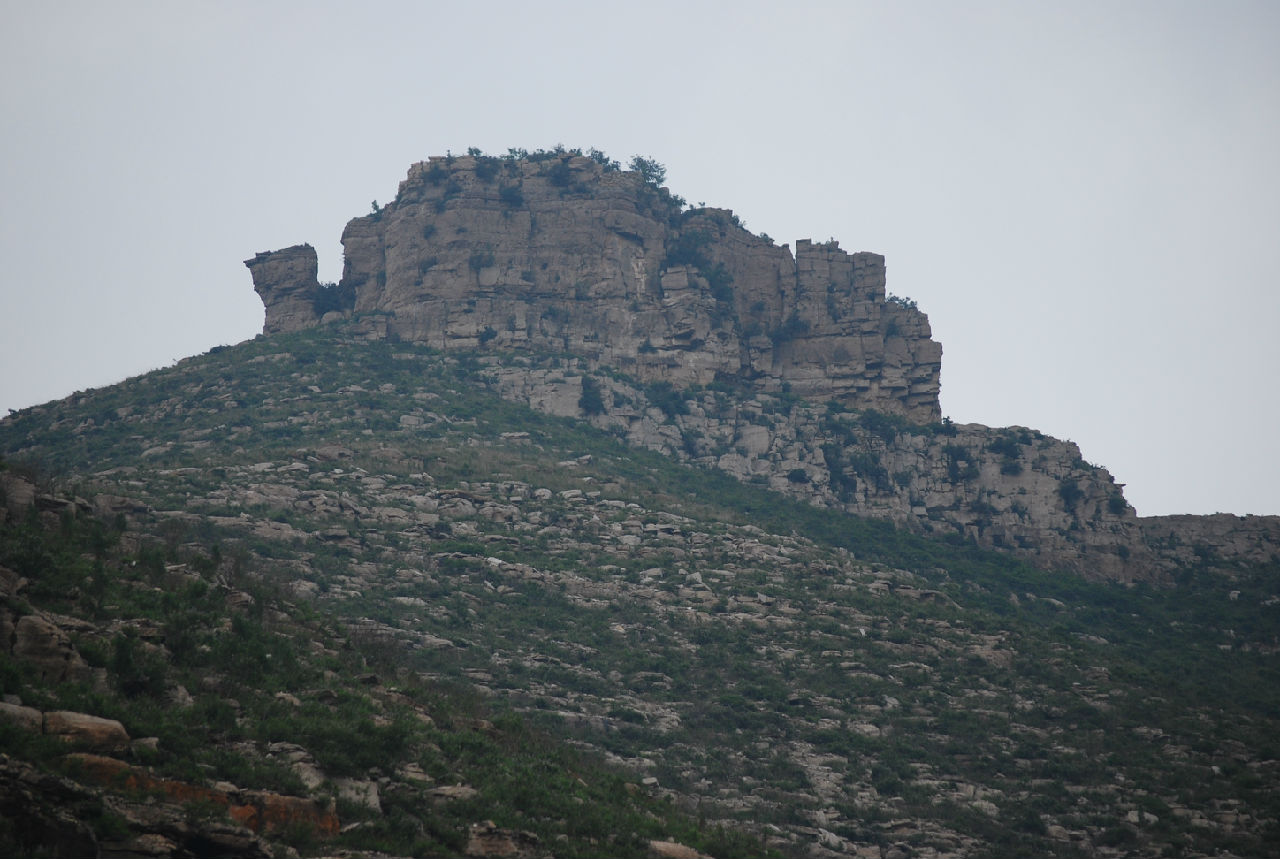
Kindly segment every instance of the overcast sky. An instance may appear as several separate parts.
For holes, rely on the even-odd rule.
[[[943,345],[942,409],[956,421],[1029,426],[1078,443],[1086,460],[1109,468],[1141,514],[1230,512],[1280,514],[1280,336],[1280,3],[1266,2],[745,2],[569,3],[553,2],[52,2],[8,4],[0,34],[0,414],[128,377],[259,333],[264,315],[242,262],[256,252],[308,241],[320,252],[322,281],[340,276],[342,226],[393,195],[411,163],[448,150],[595,146],[624,162],[639,152],[666,164],[670,189],[692,202],[731,208],[753,229],[784,243],[806,237],[887,255],[890,292],[917,300]]]

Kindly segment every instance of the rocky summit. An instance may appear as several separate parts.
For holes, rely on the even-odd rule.
[[[558,152],[435,159],[414,167],[395,202],[351,223],[344,281],[319,285],[314,253],[303,245],[248,261],[268,314],[264,336],[0,419],[0,855],[129,859],[474,857],[916,859],[1256,857],[1280,856],[1280,565],[1274,517],[1137,517],[1105,470],[1084,462],[1077,447],[1027,428],[952,424],[937,414],[937,347],[912,303],[886,297],[881,258],[798,243],[795,255],[741,229],[727,212],[685,209],[645,158],[624,172],[602,155]]]
[[[749,232],[730,210],[687,207],[660,183],[661,167],[641,158],[626,172],[603,155],[558,151],[508,156],[443,156],[413,165],[392,203],[350,221],[343,233],[344,273],[340,284],[319,284],[315,251],[309,244],[259,254],[246,262],[266,311],[264,334],[278,333],[356,316],[369,336],[400,339],[440,349],[569,355],[581,377],[510,361],[502,369],[502,395],[555,414],[582,417],[640,444],[854,514],[886,518],[918,532],[960,536],[979,545],[1018,553],[1038,564],[1100,579],[1167,581],[1190,554],[1264,561],[1280,552],[1280,517],[1138,517],[1107,470],[1086,462],[1077,446],[1022,427],[996,428],[943,421],[939,405],[941,348],[914,302],[887,293],[884,257],[868,252],[846,253],[833,242],[796,241],[795,251]],[[647,408],[666,403],[664,420],[654,422]],[[593,408],[580,408],[585,384]],[[645,392],[653,384],[667,386],[654,397]]]
[[[739,380],[762,392],[789,390],[799,396],[883,411],[923,423],[937,420],[941,346],[932,339],[927,317],[905,301],[886,298],[884,257],[869,253],[846,254],[835,243],[798,242],[795,251],[748,232],[730,210],[682,208],[681,201],[639,172],[621,171],[605,159],[555,153],[543,158],[439,157],[412,166],[392,203],[348,224],[342,236],[345,258],[343,279],[333,290],[354,314],[382,314],[387,334],[442,349],[487,347],[572,353],[593,367],[610,367],[645,381],[665,380],[678,387]],[[257,256],[247,262],[266,309],[266,334],[317,324],[329,310],[318,280],[314,248],[303,245]]]

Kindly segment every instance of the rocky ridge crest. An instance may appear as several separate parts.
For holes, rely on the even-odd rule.
[[[564,154],[550,158],[513,160],[481,157],[437,157],[412,166],[393,203],[349,222],[342,236],[345,258],[342,282],[325,290],[316,280],[315,250],[305,244],[247,260],[266,310],[266,334],[316,325],[331,310],[385,314],[388,334],[443,349],[487,347],[567,352],[647,381],[664,380],[680,388],[739,379],[762,391],[779,391],[902,415],[916,422],[937,421],[941,345],[932,340],[927,317],[908,302],[886,298],[884,257],[870,253],[847,254],[834,243],[797,242],[795,251],[748,232],[730,210],[685,209],[663,188],[586,156]]]
[[[834,242],[797,241],[795,252],[747,231],[729,209],[690,209],[642,172],[622,171],[606,159],[558,151],[524,158],[436,157],[412,166],[393,203],[350,221],[343,233],[344,275],[336,286],[318,283],[315,251],[309,244],[259,254],[246,262],[266,310],[265,335],[356,316],[364,336],[412,341],[445,350],[486,349],[497,355],[495,381],[503,396],[555,414],[586,418],[632,441],[849,512],[889,519],[917,531],[960,535],[984,547],[1011,550],[1045,567],[1067,568],[1090,577],[1126,581],[1163,579],[1195,557],[1253,561],[1275,557],[1280,546],[1280,517],[1170,517],[1139,519],[1108,471],[1085,462],[1078,447],[1026,428],[952,424],[942,419],[938,397],[942,349],[915,303],[886,293],[885,258],[874,253],[846,253]],[[519,357],[532,352],[563,355],[570,374]]]

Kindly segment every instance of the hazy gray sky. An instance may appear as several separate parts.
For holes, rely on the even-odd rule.
[[[665,163],[671,189],[691,201],[733,208],[750,228],[785,243],[808,237],[887,255],[890,291],[918,300],[944,347],[942,408],[957,421],[1025,425],[1077,442],[1087,460],[1110,468],[1142,515],[1176,512],[1280,513],[1280,384],[1280,49],[1280,2],[857,3],[661,2],[647,4],[488,2],[118,2],[8,3],[0,39],[0,298],[0,413],[113,382],[260,332],[262,310],[242,261],[259,251],[310,241],[321,253],[321,279],[338,279],[344,222],[391,198],[411,163],[447,150],[595,146],[624,161],[639,152]]]

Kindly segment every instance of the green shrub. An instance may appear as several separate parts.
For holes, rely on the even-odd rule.
[[[579,407],[587,416],[605,414],[605,409],[599,382],[594,377],[584,376],[582,380],[582,392],[578,402]]]
[[[504,185],[500,187],[499,194],[500,202],[504,205],[513,208],[518,208],[524,205],[524,200],[521,185]]]
[[[650,404],[660,409],[670,418],[674,418],[679,415],[687,415],[689,411],[685,394],[675,389],[670,382],[664,380],[653,383],[647,387],[646,394]]]
[[[332,311],[343,312],[350,311],[355,306],[356,292],[354,285],[349,283],[325,283],[320,285],[313,295],[312,304],[315,314],[321,316]]]
[[[769,335],[775,346],[779,346],[785,343],[807,334],[810,329],[810,324],[794,313],[787,320],[771,331]]]
[[[595,148],[590,148],[586,155],[604,168],[604,172],[615,172],[621,169],[619,162],[610,158],[607,154],[600,150]]]
[[[567,188],[572,184],[573,172],[570,167],[567,159],[563,159],[556,162],[547,173],[550,183],[554,186],[560,188]]]
[[[1084,497],[1084,492],[1080,487],[1078,481],[1072,478],[1061,480],[1058,489],[1059,494],[1067,511],[1072,511]]]
[[[703,268],[703,275],[709,283],[711,295],[717,302],[724,303],[732,302],[733,298],[732,284],[734,279],[722,262]]]
[[[972,461],[972,454],[964,445],[948,444],[943,447],[943,453],[947,460],[948,476],[952,482],[960,482],[974,479],[979,476],[980,471],[976,463]]]
[[[631,170],[639,173],[645,183],[656,188],[662,185],[666,177],[666,168],[656,160],[639,155],[634,155],[629,164]]]
[[[475,173],[478,179],[485,183],[491,183],[498,173],[500,168],[500,159],[490,156],[478,155],[476,159]]]
[[[1016,438],[1007,435],[1003,435],[988,444],[986,449],[994,453],[1010,458],[1017,458],[1021,452],[1021,446]]]
[[[860,413],[857,419],[859,424],[888,444],[892,444],[897,438],[900,433],[910,426],[910,422],[902,416],[889,414],[872,409],[867,409]]]
[[[691,230],[681,231],[667,248],[667,252],[662,264],[663,269],[679,266],[688,266],[701,269],[710,265],[710,261],[706,254],[705,249],[712,239],[710,233],[705,230]]]

